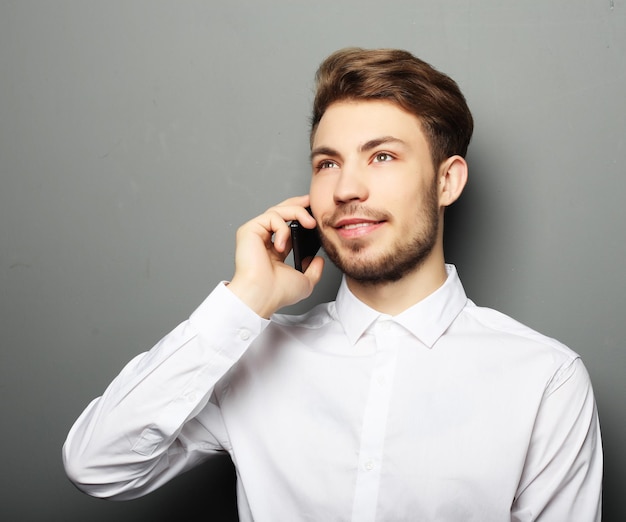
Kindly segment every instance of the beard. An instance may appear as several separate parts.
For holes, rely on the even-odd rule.
[[[360,283],[372,285],[397,281],[420,267],[431,253],[437,241],[439,222],[438,189],[435,181],[423,200],[421,210],[415,215],[415,219],[409,228],[409,234],[396,240],[390,248],[375,255],[359,255],[367,248],[368,240],[355,240],[351,242],[347,253],[341,253],[335,244],[320,230],[322,246],[328,257],[346,276]],[[355,203],[349,203],[338,207],[333,217],[327,221],[332,222],[339,216],[364,215],[382,221],[386,215]]]

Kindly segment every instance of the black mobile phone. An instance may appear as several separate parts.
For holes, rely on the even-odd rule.
[[[321,243],[317,227],[313,229],[304,228],[296,219],[290,223],[290,225],[294,263],[294,267],[301,272],[303,272],[303,261],[308,258],[313,258],[321,247]],[[308,212],[311,214],[310,208],[307,208]]]

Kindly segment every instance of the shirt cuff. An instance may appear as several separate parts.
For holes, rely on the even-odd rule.
[[[222,332],[232,341],[237,339],[239,345],[248,345],[269,325],[270,321],[259,316],[231,291],[227,287],[227,282],[221,282],[191,315],[189,321],[193,328],[203,337],[215,341],[216,332]]]

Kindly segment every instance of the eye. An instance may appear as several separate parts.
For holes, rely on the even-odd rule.
[[[320,161],[317,165],[317,170],[335,168],[337,168],[337,163],[334,161],[327,159]]]
[[[376,162],[387,162],[393,160],[394,158],[392,155],[386,152],[379,152],[374,156],[373,161]]]

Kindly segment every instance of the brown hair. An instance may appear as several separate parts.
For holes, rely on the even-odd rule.
[[[405,50],[392,49],[375,49],[347,48],[336,51],[323,61],[316,73],[316,90],[311,121],[311,140],[324,113],[332,103],[348,100],[386,100],[391,101],[418,118],[429,143],[433,163],[436,169],[447,158],[454,155],[465,156],[473,131],[473,119],[464,97],[455,81]]]

